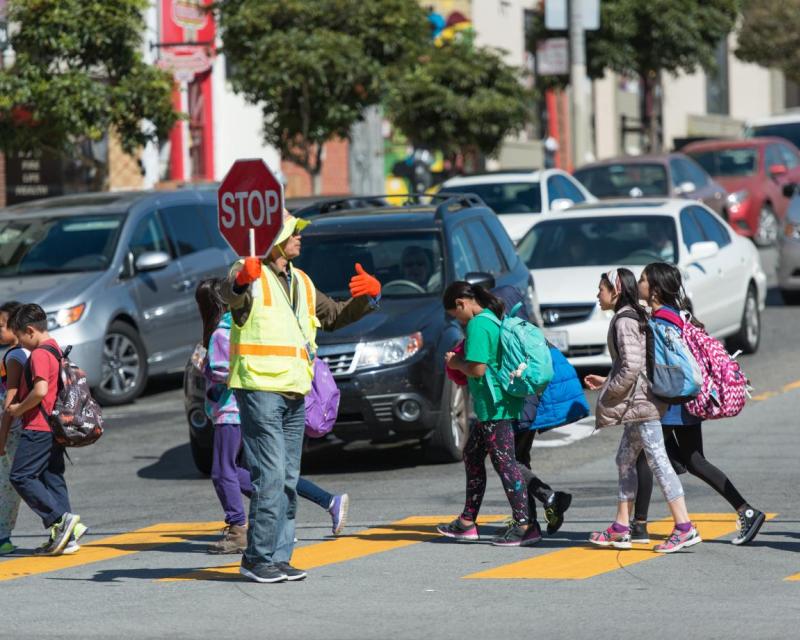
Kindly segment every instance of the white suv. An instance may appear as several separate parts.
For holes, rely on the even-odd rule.
[[[439,193],[463,192],[476,194],[497,214],[515,244],[522,238],[540,214],[563,210],[575,204],[586,202],[596,202],[594,196],[582,185],[569,174],[559,169],[547,169],[538,171],[527,170],[518,172],[508,171],[453,177],[443,183]]]

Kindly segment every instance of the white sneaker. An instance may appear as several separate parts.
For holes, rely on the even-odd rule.
[[[71,539],[62,551],[62,555],[66,555],[73,554],[79,551],[82,547],[73,539]]]

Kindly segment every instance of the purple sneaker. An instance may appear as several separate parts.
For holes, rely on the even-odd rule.
[[[661,553],[673,553],[700,543],[702,539],[694,526],[688,532],[683,533],[676,528],[664,542],[654,547],[653,551]]]
[[[341,495],[334,496],[328,511],[330,513],[332,520],[332,532],[334,536],[338,536],[342,531],[346,524],[349,505],[349,498],[348,494],[343,494]]]
[[[474,541],[479,539],[478,529],[473,522],[470,526],[466,526],[461,522],[460,518],[456,518],[451,523],[437,525],[437,531],[442,535],[453,539],[460,540]]]

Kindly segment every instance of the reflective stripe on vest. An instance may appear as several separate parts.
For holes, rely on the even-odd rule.
[[[309,351],[316,352],[316,331],[318,323],[315,313],[316,289],[308,276],[299,269],[292,269],[292,291],[296,309],[292,308],[290,297],[279,277],[264,264],[259,280],[261,286],[252,286],[253,304],[249,315],[243,326],[233,325],[231,329],[231,368],[228,385],[232,388],[299,394],[306,394],[310,389],[313,372],[310,362]]]

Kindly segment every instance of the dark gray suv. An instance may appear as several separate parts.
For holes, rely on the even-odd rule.
[[[201,334],[201,324],[194,300],[194,288],[202,278],[225,274],[235,257],[216,229],[216,190],[191,188],[177,191],[126,192],[69,196],[37,201],[0,210],[0,301],[37,302],[47,311],[50,333],[61,345],[72,345],[71,358],[84,369],[99,401],[107,406],[131,402],[141,393],[150,374],[181,371]]]

